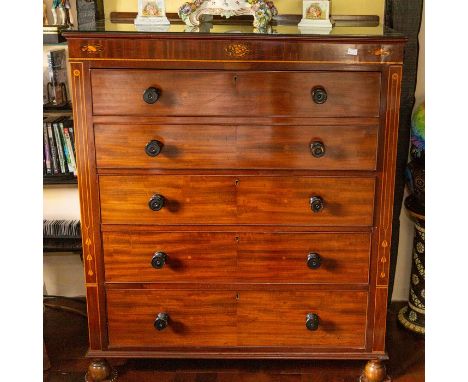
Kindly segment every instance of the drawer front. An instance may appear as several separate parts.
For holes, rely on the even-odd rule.
[[[96,158],[97,166],[103,168],[187,169],[195,168],[204,169],[306,169],[329,170],[374,170],[376,166],[377,140],[378,126],[245,126],[185,125],[100,125],[95,125]]]
[[[235,239],[236,235],[231,233],[182,232],[178,233],[166,232],[162,233],[152,232],[137,233],[103,232],[103,242],[106,282],[219,282],[232,281],[237,269],[237,245]],[[162,268],[154,268],[151,261],[157,252],[163,252],[166,256]]]
[[[234,329],[236,325],[236,293],[232,291],[200,291],[178,290],[107,290],[107,306],[109,347],[160,347],[181,346],[185,347],[214,346],[231,346],[236,344],[236,333]],[[159,313],[167,313],[169,317],[167,327],[160,331],[155,328],[154,323]]]
[[[103,240],[106,282],[145,282],[152,283],[189,282],[206,283],[217,282],[288,283],[292,280],[296,283],[357,283],[366,284],[368,279],[370,244],[370,234],[362,233],[264,233],[206,232],[151,232],[133,233],[103,232]],[[160,269],[158,264],[152,265],[153,257],[165,259]]]
[[[237,346],[280,347],[293,347],[364,348],[365,336],[367,301],[367,293],[362,291],[269,291],[229,290],[223,291],[207,290],[120,290],[107,290],[109,348],[126,347],[167,348],[181,346],[185,348],[207,346],[233,347]],[[156,330],[154,323],[159,313],[167,313],[167,326],[162,330]],[[315,314],[319,317],[316,330],[309,330],[306,326],[307,314]]]
[[[368,283],[370,248],[370,234],[362,233],[268,233],[261,234],[253,233],[243,233],[238,235],[239,239],[238,264],[238,275],[239,281],[254,282],[335,283],[339,284],[350,283]]]
[[[103,224],[188,224],[193,225],[216,224],[242,224],[316,226],[371,226],[373,220],[374,178],[293,177],[239,176],[180,176],[162,175],[160,176],[100,176],[101,219]],[[164,206],[158,211],[150,210],[149,201],[155,199],[155,195],[164,199]],[[315,207],[324,206],[319,212],[312,212],[311,201]]]
[[[161,70],[97,70],[92,70],[93,114],[98,115],[190,116],[232,116],[253,115],[317,117],[379,117],[381,76],[378,72],[241,72],[213,71]],[[154,88],[160,90],[160,95],[156,102],[149,104],[142,98],[148,88]],[[326,94],[315,91],[315,102],[311,91],[318,88],[323,88]]]
[[[359,291],[240,291],[237,309],[238,327],[238,346],[263,346],[340,347],[365,348],[366,315],[367,311],[367,293]],[[318,314],[318,328],[312,331],[306,328],[306,319],[308,314]]]

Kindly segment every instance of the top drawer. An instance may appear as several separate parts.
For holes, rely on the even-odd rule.
[[[381,76],[376,72],[239,72],[217,71],[155,70],[103,70],[97,69],[92,71],[93,113],[97,115],[182,116],[251,116],[255,115],[268,116],[329,117],[379,117]],[[145,92],[149,97],[144,98]]]

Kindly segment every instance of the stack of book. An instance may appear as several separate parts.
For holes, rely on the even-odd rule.
[[[81,252],[82,247],[81,244],[81,237],[80,220],[43,220],[43,252]]]
[[[77,175],[75,146],[74,141],[75,133],[72,118],[60,116],[62,117],[48,117],[44,119],[43,124],[43,172],[45,176],[55,176],[67,174],[73,177]]]

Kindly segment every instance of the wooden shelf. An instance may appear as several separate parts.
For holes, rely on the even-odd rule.
[[[58,185],[77,184],[77,177],[71,174],[60,174],[56,175],[44,175],[43,178],[43,185]]]
[[[55,42],[44,42],[44,36],[43,38],[43,46],[66,46],[68,45],[67,41]]]
[[[73,111],[71,102],[69,102],[60,107],[54,106],[48,106],[52,104],[44,104],[43,107],[43,113],[45,114],[47,113],[52,114],[59,114],[68,113],[72,114]]]
[[[60,25],[46,25],[48,26],[43,26],[43,45],[67,45],[67,41],[63,35],[62,36],[62,32],[67,30],[69,29],[65,27]]]
[[[45,253],[50,252],[48,253],[59,252],[69,252],[82,253],[82,248],[81,237],[43,237],[43,252]]]

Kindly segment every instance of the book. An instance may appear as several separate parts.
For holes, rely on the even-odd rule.
[[[68,119],[67,122],[70,136],[72,147],[74,157],[76,163],[76,158],[77,158],[76,154],[75,141],[75,132],[74,128],[73,121],[72,119]],[[77,164],[76,166],[76,171],[77,169]]]
[[[59,122],[59,130],[63,144],[63,147],[66,161],[69,173],[74,173],[75,171],[71,160],[71,156],[69,152],[68,146],[66,142],[66,138],[64,132],[64,120],[63,120]]]
[[[74,175],[77,175],[76,164],[75,157],[74,155],[72,146],[69,132],[68,127],[64,127],[64,133],[65,139],[67,146],[68,151],[70,155],[71,165],[72,163],[73,171]]]
[[[52,174],[51,155],[49,144],[48,134],[47,123],[45,120],[43,123],[43,140],[44,152],[46,171],[46,175],[50,175]]]
[[[76,158],[75,140],[75,134],[73,124],[73,120],[68,120],[69,124],[70,122],[69,130],[72,146],[75,157]]]
[[[64,146],[64,142],[62,142],[59,131],[59,126],[58,124],[59,120],[55,120],[52,124],[55,140],[57,148],[58,160],[60,166],[60,170],[62,174],[66,174],[68,171],[68,166],[66,166],[64,155],[64,151],[63,146]]]
[[[58,157],[56,145],[52,128],[52,123],[55,119],[56,118],[51,118],[46,121],[47,127],[48,138],[50,151],[51,153],[52,173],[57,175],[60,171],[60,167],[58,161]]]

